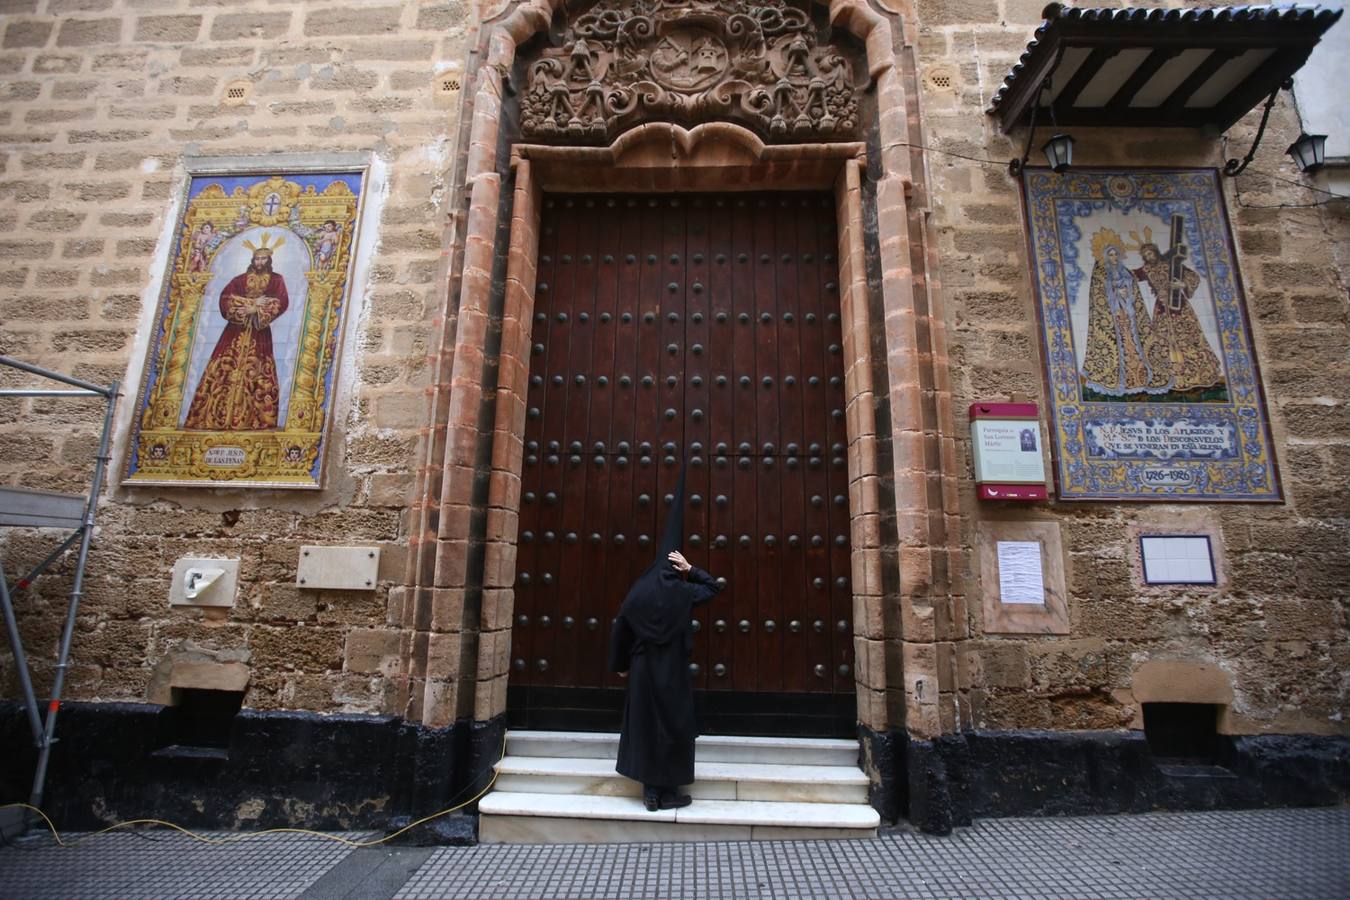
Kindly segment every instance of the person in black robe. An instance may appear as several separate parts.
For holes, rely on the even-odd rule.
[[[609,668],[628,681],[616,771],[644,785],[644,804],[649,811],[687,806],[692,799],[678,792],[678,787],[693,783],[696,733],[692,676],[687,662],[693,645],[692,610],[719,593],[724,585],[704,570],[691,566],[678,550],[683,528],[685,475],[682,471],[657,557],[632,586],[619,611],[611,637]]]

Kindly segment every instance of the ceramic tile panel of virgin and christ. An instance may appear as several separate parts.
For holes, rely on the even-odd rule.
[[[315,488],[322,485],[324,445],[336,381],[364,175],[361,171],[192,175],[176,228],[170,265],[142,383],[124,484]]]
[[[1064,174],[1029,168],[1023,181],[1033,270],[1054,428],[1057,493],[1063,500],[1279,501],[1281,492],[1228,220],[1216,170],[1072,170]]]

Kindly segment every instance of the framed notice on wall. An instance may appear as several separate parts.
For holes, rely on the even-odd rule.
[[[1046,498],[1045,482],[1046,478],[1041,448],[1040,427],[1035,403],[973,403],[970,409],[972,451],[978,497],[989,500],[1041,500]]]
[[[1057,492],[1063,500],[1280,501],[1281,493],[1232,239],[1216,170],[1133,170],[1113,171],[1028,169],[1024,182],[1031,268],[1038,304],[1052,418]]]
[[[321,485],[325,441],[331,417],[363,188],[364,171],[307,171],[195,174],[190,179],[178,221],[140,393],[124,483],[184,486],[317,488]]]

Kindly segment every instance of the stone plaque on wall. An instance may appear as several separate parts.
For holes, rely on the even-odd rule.
[[[362,171],[193,174],[176,227],[164,292],[156,317],[132,435],[125,484],[316,488],[321,485],[325,438],[334,395],[364,175]]]
[[[1279,501],[1281,493],[1238,270],[1217,171],[1211,169],[1096,171],[1074,169],[1061,175],[1042,169],[1028,169],[1024,181],[1031,269],[1037,297],[1055,445],[1057,491],[1063,500]]]

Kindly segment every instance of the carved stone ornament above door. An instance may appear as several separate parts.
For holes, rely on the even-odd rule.
[[[859,111],[849,62],[836,48],[820,42],[809,14],[780,0],[601,0],[565,30],[562,46],[546,49],[528,66],[528,85],[521,104],[521,128],[524,139],[550,143],[607,144],[626,129],[646,121],[732,121],[745,125],[771,143],[856,139]]]

